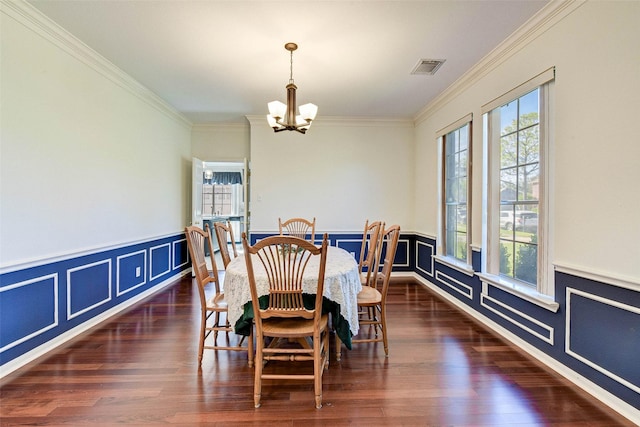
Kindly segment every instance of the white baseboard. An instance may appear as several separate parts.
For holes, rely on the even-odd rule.
[[[104,321],[153,294],[174,283],[179,278],[191,272],[191,268],[188,268],[139,294],[134,297],[127,300],[89,320],[67,331],[47,342],[20,356],[1,366],[0,367],[0,379],[53,350]]]
[[[455,298],[437,286],[413,272],[399,272],[393,274],[393,278],[405,278],[413,280],[442,297],[492,330],[570,381],[574,384],[631,421],[640,425],[640,410],[637,409],[553,358],[524,340]]]

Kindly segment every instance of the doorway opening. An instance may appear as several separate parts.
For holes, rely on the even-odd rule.
[[[241,247],[241,234],[248,230],[247,193],[248,186],[246,162],[197,161],[202,165],[202,169],[194,172],[198,179],[194,175],[194,212],[198,211],[201,216],[201,222],[203,229],[207,223],[213,232],[215,222],[230,222],[237,247]],[[214,237],[213,245],[215,253],[218,254],[220,242]],[[209,256],[208,247],[205,247],[205,255]],[[220,269],[222,264],[217,262]],[[226,244],[232,244],[229,240]]]

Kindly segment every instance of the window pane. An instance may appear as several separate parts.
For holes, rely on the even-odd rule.
[[[513,242],[500,240],[500,274],[508,276],[513,277],[512,273],[513,247]]]
[[[466,261],[467,259],[467,250],[466,252],[467,244],[467,237],[466,233],[459,232],[458,234],[457,232],[457,250],[456,257],[461,260]]]
[[[499,108],[500,120],[500,135],[504,135],[515,131],[516,126],[517,122],[517,101],[513,101]]]
[[[465,151],[461,151],[459,154],[458,163],[458,176],[462,177],[466,177],[467,175],[467,163],[468,165],[467,153],[468,153],[465,149]]]
[[[519,100],[519,128],[523,128],[539,123],[539,89],[537,89],[523,96]]]
[[[445,167],[445,174],[446,178],[451,178],[455,176],[456,170],[455,165],[456,167],[456,159],[455,154],[451,154],[453,155],[448,155],[446,156]]]
[[[511,169],[500,170],[500,198],[501,202],[510,201],[516,200],[517,190],[517,168],[509,168]]]
[[[446,208],[446,229],[455,231],[456,229],[456,215],[457,205],[447,205]]]
[[[533,244],[517,243],[515,247],[517,252],[514,277],[519,280],[535,285],[537,282],[537,245]]]
[[[534,164],[532,165],[524,166],[518,168],[518,200],[523,201],[539,201],[539,164]]]
[[[521,240],[529,243],[533,243],[537,244],[538,240],[538,214],[535,212],[529,212],[531,213],[522,214],[522,218],[520,222],[520,228]]]
[[[452,198],[450,202],[455,203],[459,202],[460,198],[460,194],[459,179],[456,178],[451,180],[452,194]]]
[[[466,204],[462,204],[457,206],[457,229],[466,231],[467,225],[467,209]]]
[[[468,132],[469,125],[466,125],[461,128],[460,128],[458,136],[459,142],[459,149],[460,151],[465,150],[467,150],[468,146],[468,140],[469,130]]]
[[[458,179],[458,202],[466,204],[467,200],[467,181],[466,177],[463,177]]]
[[[518,132],[518,164],[525,164],[539,162],[539,125],[535,125],[531,127],[526,128]]]
[[[500,140],[500,167],[505,168],[514,166],[517,162],[517,134],[514,133],[507,136],[502,137]]]
[[[445,250],[446,255],[450,256],[455,257],[455,242],[456,234],[450,231],[446,233],[446,252]]]
[[[455,137],[454,132],[450,132],[450,133],[446,135],[445,142],[445,156],[449,156],[456,152],[455,147]]]

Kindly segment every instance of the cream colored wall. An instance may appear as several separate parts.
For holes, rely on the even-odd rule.
[[[637,136],[637,115],[640,110],[640,56],[637,49],[640,36],[640,2],[586,2],[562,18],[557,17],[542,26],[544,30],[527,34],[502,56],[497,58],[483,69],[470,70],[467,81],[427,108],[416,130],[416,148],[415,215],[417,232],[436,235],[437,180],[435,132],[472,111],[474,115],[473,150],[473,245],[481,246],[482,148],[482,131],[481,106],[550,67],[556,66],[556,79],[554,85],[552,171],[555,187],[552,194],[553,242],[554,264],[573,267],[605,276],[628,279],[637,284],[640,277],[640,199],[638,190],[640,149]]]
[[[192,156],[205,161],[241,161],[250,156],[249,141],[249,122],[241,124],[197,124],[193,126],[192,133]]]
[[[0,209],[0,261],[3,267],[31,260],[40,260],[178,232],[187,224],[191,156],[190,124],[153,96],[91,52],[62,30],[24,4],[1,4],[1,130],[0,183],[2,198]],[[25,15],[19,8],[28,8]]]
[[[366,219],[398,223],[404,231],[412,230],[413,217],[413,123],[405,121],[378,121],[317,119],[306,135],[285,131],[276,134],[266,123],[264,116],[249,118],[251,125],[251,228],[253,232],[268,232],[277,231],[278,218],[298,217],[317,218],[317,232],[344,231],[361,231]]]

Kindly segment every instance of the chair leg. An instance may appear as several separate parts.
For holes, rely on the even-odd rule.
[[[204,343],[205,339],[206,327],[206,314],[203,310],[201,313],[201,320],[200,337],[199,344],[198,357],[198,361],[199,365],[201,365],[203,357]]]
[[[387,334],[386,317],[386,310],[384,306],[382,306],[380,315],[381,321],[381,325],[383,340],[383,344],[385,353],[385,357],[389,357],[388,344]]]
[[[256,341],[256,360],[255,364],[254,389],[254,407],[258,409],[261,405],[261,384],[262,378],[263,360],[262,347],[264,343],[260,343]],[[257,339],[262,338],[264,341],[264,337],[257,337]]]
[[[248,366],[251,367],[254,365],[254,351],[253,330],[253,326],[251,326],[250,333],[248,337],[247,349],[248,355]]]
[[[314,354],[314,381],[315,401],[315,405],[317,409],[322,408],[322,377],[323,373],[322,352],[322,343],[321,338],[322,337],[318,336],[313,338]]]
[[[329,341],[330,335],[329,330],[326,330],[323,336],[322,335],[323,340],[322,353],[322,358],[325,370],[329,370],[330,358],[330,346]]]
[[[342,344],[341,340],[339,336],[336,331],[335,337],[336,355],[336,359],[338,362],[341,361],[341,344]]]
[[[219,324],[220,318],[220,312],[217,312],[216,310],[214,317],[214,327],[217,328],[220,326],[220,322]],[[219,333],[218,329],[214,329],[214,336],[213,338],[214,342],[214,346],[217,346],[218,333]]]

